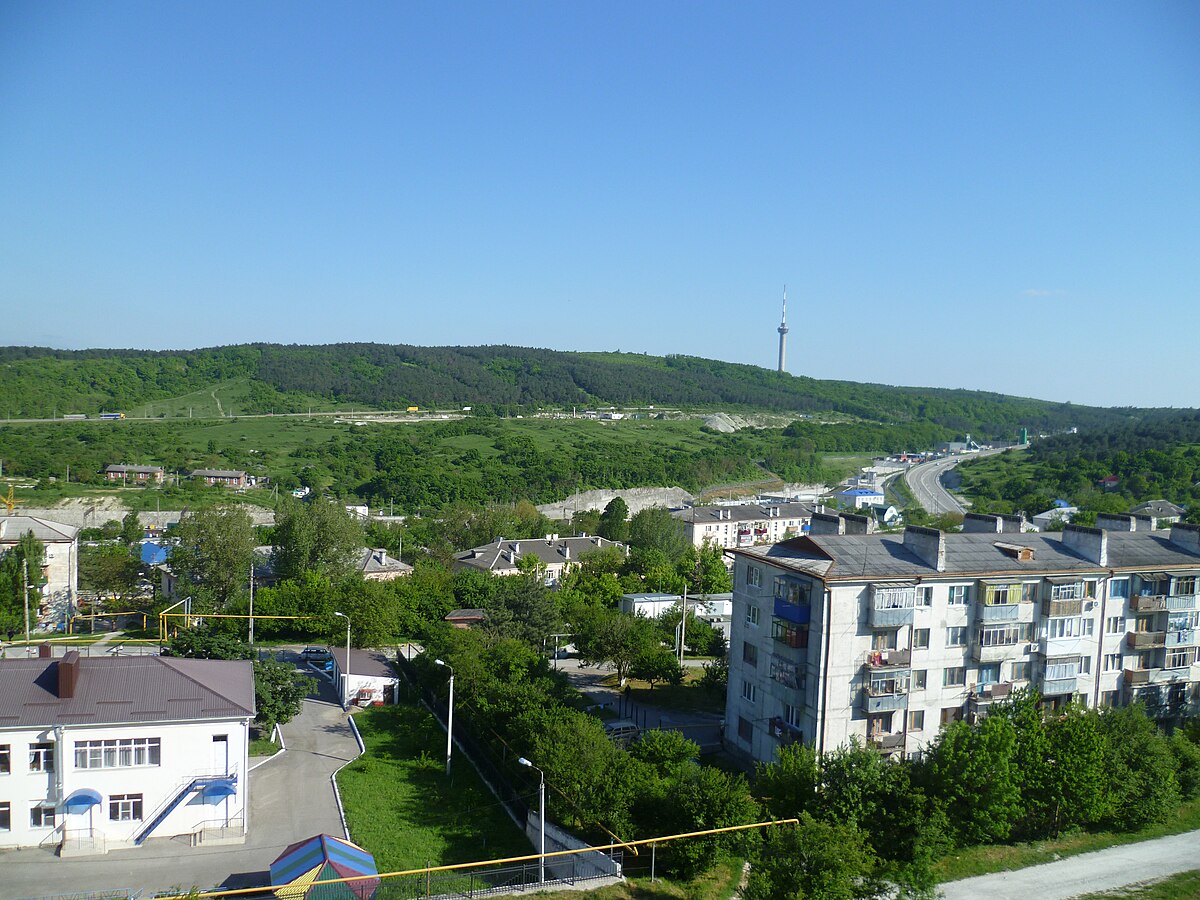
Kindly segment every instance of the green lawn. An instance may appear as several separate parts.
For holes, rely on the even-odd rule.
[[[985,874],[1016,869],[1047,862],[1060,858],[1183,832],[1200,829],[1200,799],[1185,803],[1167,822],[1137,832],[1127,833],[1099,832],[1070,834],[1057,839],[1016,845],[991,845],[969,848],[955,852],[938,861],[934,867],[935,876],[940,883]]]
[[[453,779],[447,779],[444,766],[445,734],[427,711],[405,704],[368,709],[355,715],[367,752],[340,772],[338,782],[352,839],[374,855],[380,871],[394,871],[524,855],[534,852],[522,831],[517,828],[463,757],[456,758]]]
[[[1086,895],[1078,900],[1114,900],[1114,898],[1136,898],[1136,900],[1192,900],[1200,895],[1200,871],[1188,871],[1155,882],[1113,891]]]
[[[624,883],[582,892],[576,891],[552,891],[540,892],[534,895],[542,900],[634,900],[728,900],[733,896],[740,879],[743,860],[735,859],[721,862],[710,872],[690,882],[681,883],[662,880],[651,881],[647,878],[630,879]]]

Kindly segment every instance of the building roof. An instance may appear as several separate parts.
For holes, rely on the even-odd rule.
[[[105,472],[136,474],[141,473],[150,474],[161,473],[164,471],[162,467],[137,465],[117,464],[107,466]]]
[[[874,489],[858,488],[851,488],[837,493],[836,496],[881,497],[886,496],[879,491]]]
[[[485,610],[480,608],[461,608],[450,611],[443,619],[447,621],[456,620],[477,620],[482,621],[487,619],[487,614]]]
[[[1185,515],[1186,510],[1180,506],[1162,499],[1145,502],[1134,507],[1130,511],[1130,515],[1152,515],[1158,517],[1172,517]]]
[[[252,717],[255,713],[253,666],[249,660],[205,660],[146,656],[112,657],[80,657],[77,683],[71,698],[59,698],[59,667],[64,664],[62,659],[0,659],[0,728],[111,724]]]
[[[359,569],[364,576],[375,574],[410,574],[414,568],[410,565],[390,556],[385,549],[376,549],[366,548],[362,552]]]
[[[44,543],[74,542],[80,529],[74,526],[56,522],[41,518],[21,515],[0,516],[0,542],[15,543],[27,532],[32,531],[38,540]]]
[[[810,517],[814,509],[809,505],[797,502],[781,502],[779,503],[755,503],[731,505],[693,507],[673,511],[672,515],[688,523],[705,524],[721,521],[744,522],[778,519],[790,519]]]
[[[374,651],[358,649],[352,649],[350,655],[351,675],[358,675],[391,679],[397,679],[398,675],[390,660],[382,653]],[[345,672],[346,652],[345,647],[331,647],[330,651],[336,663],[339,672]]]
[[[455,560],[462,564],[489,571],[505,571],[515,569],[519,558],[534,554],[543,564],[552,565],[578,561],[580,554],[612,546],[624,550],[623,544],[597,536],[559,537],[553,534],[544,538],[509,540],[502,540],[455,554]]]
[[[939,572],[904,545],[904,534],[840,535],[811,535],[764,547],[730,550],[734,554],[759,559],[829,580],[853,581],[886,578],[952,578],[1012,574],[1034,576],[1056,573],[1095,571],[1099,569],[1133,571],[1176,567],[1200,570],[1200,556],[1172,543],[1165,532],[1107,532],[1108,554],[1105,566],[1090,561],[1066,545],[1058,534],[1027,534],[945,533],[945,569]],[[1013,546],[1032,549],[1033,558],[1022,562],[1011,554]]]
[[[241,470],[198,469],[191,472],[191,477],[211,477],[234,478],[244,478],[246,473]]]

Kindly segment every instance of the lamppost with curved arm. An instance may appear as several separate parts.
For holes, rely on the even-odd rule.
[[[350,619],[346,614],[339,612],[334,612],[334,616],[346,619],[346,653],[345,670],[343,674],[344,681],[343,690],[343,705],[347,710],[349,706],[350,676],[350,648],[351,626]]]
[[[526,758],[522,757],[517,760],[520,765],[535,769],[540,775],[539,790],[539,835],[540,839],[539,854],[539,882],[544,884],[545,878],[545,782],[544,771]]]
[[[454,703],[454,671],[452,666],[440,659],[436,659],[435,664],[446,668],[450,671],[447,728],[446,769],[447,777],[451,772],[452,734]]]

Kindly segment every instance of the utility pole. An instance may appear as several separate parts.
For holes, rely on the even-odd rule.
[[[252,561],[250,564],[250,579],[249,588],[250,592],[249,599],[249,644],[253,648],[254,640],[254,565]]]
[[[25,655],[29,656],[30,636],[30,623],[28,601],[28,557],[23,555],[22,601],[24,616],[25,644]]]

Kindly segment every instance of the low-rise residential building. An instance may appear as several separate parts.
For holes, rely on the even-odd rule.
[[[541,574],[548,586],[556,586],[564,571],[579,560],[581,554],[613,547],[623,553],[627,551],[624,544],[596,536],[561,537],[557,534],[548,534],[544,539],[498,540],[490,544],[456,554],[453,565],[456,570],[474,569],[500,575],[520,574],[522,570],[520,560],[530,560],[525,565]]]
[[[1070,523],[1079,511],[1077,507],[1065,504],[1061,505],[1057,504],[1052,508],[1032,516],[1031,521],[1034,527],[1039,531],[1045,531]]]
[[[247,829],[249,725],[256,714],[252,662],[147,657],[82,657],[74,650],[57,660],[50,657],[48,644],[37,659],[0,659],[0,847],[59,847],[65,856],[141,846],[150,838],[202,835],[206,842],[242,842]]]
[[[412,566],[400,560],[390,556],[386,550],[381,548],[368,548],[361,552],[358,568],[364,580],[377,581],[390,581],[399,577],[411,575],[413,571]]]
[[[945,722],[984,715],[992,703],[1021,687],[1034,688],[1051,707],[1078,700],[1092,707],[1144,701],[1154,717],[1168,718],[1196,711],[1200,703],[1200,606],[1200,526],[1176,524],[1169,533],[1066,526],[1060,534],[1021,533],[1018,518],[969,515],[960,534],[910,526],[901,534],[848,533],[830,517],[816,517],[811,535],[767,547],[736,549],[726,739],[729,749],[757,760],[771,760],[781,742],[800,740],[826,752],[857,738],[885,753],[921,753]]]
[[[331,652],[335,667],[334,678],[344,705],[357,705],[362,706],[395,702],[399,681],[397,673],[391,662],[384,654],[369,650],[351,649],[348,667],[345,647],[332,647]]]
[[[840,504],[857,509],[867,508],[884,503],[886,499],[884,494],[873,488],[859,487],[854,487],[835,493],[834,496]]]
[[[674,511],[672,514],[683,521],[688,539],[697,547],[710,543],[726,549],[778,542],[804,533],[807,529],[813,510],[809,505],[796,502],[756,503],[692,507]]]
[[[191,477],[201,479],[208,485],[219,485],[240,488],[246,487],[249,483],[246,473],[240,470],[197,469],[191,473]]]
[[[107,466],[104,473],[107,480],[126,484],[130,481],[141,484],[152,482],[158,484],[163,483],[165,476],[163,467],[119,464]]]
[[[47,580],[42,590],[40,617],[60,621],[63,615],[73,608],[78,589],[79,527],[31,516],[10,515],[0,517],[0,554],[11,550],[26,533],[32,532],[34,536],[46,549],[41,575]]]
[[[1142,503],[1130,509],[1130,516],[1153,517],[1159,525],[1173,524],[1182,520],[1187,511],[1182,507],[1168,501],[1160,499]]]

